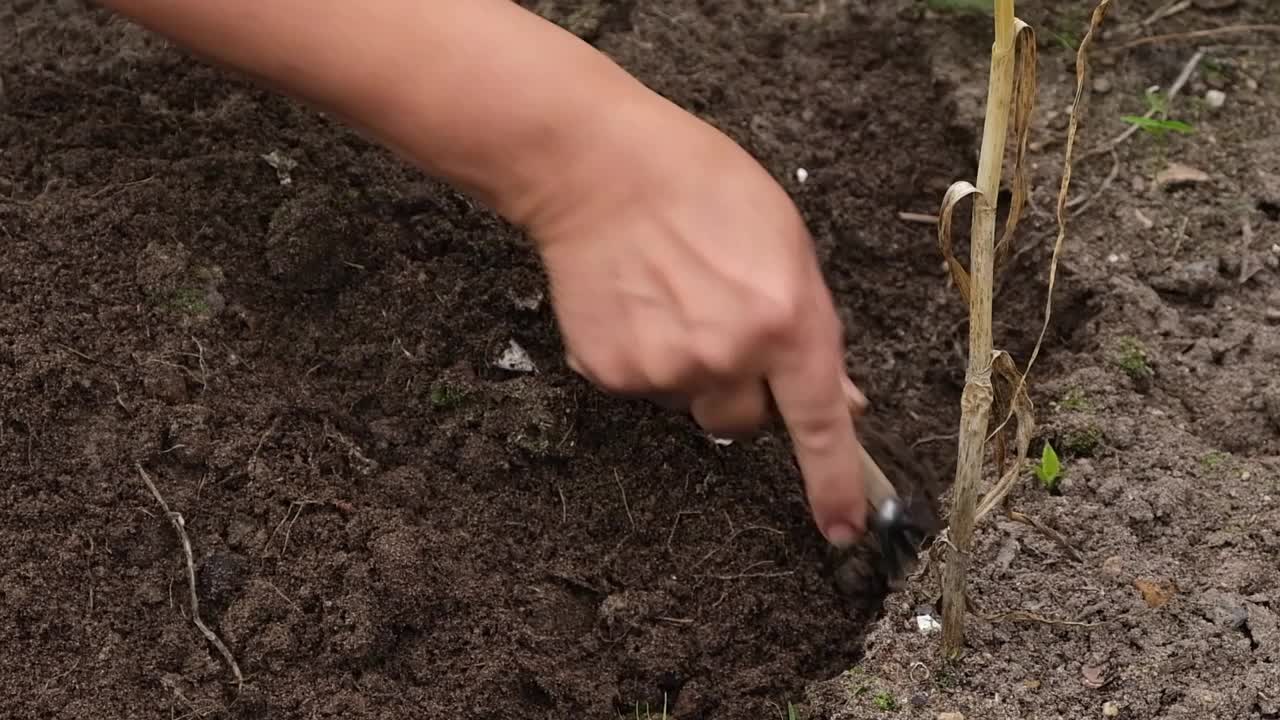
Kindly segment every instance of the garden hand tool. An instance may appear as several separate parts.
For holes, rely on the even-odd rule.
[[[880,546],[880,569],[890,580],[900,578],[917,557],[917,551],[927,534],[924,527],[910,516],[905,503],[879,466],[864,447],[860,445],[867,496],[871,509],[868,526]]]

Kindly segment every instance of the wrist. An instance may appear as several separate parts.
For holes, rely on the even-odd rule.
[[[428,173],[472,195],[516,225],[529,226],[574,185],[573,179],[590,172],[594,154],[619,138],[619,123],[627,123],[633,108],[652,103],[656,95],[597,50],[566,31],[507,0],[487,8],[473,40],[444,52],[432,49],[430,76],[389,68],[384,82],[372,84],[374,94],[352,102],[363,117],[354,121]]]

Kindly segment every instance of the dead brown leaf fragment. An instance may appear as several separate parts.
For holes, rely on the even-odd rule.
[[[1212,178],[1207,172],[1181,163],[1173,162],[1157,174],[1156,181],[1157,185],[1164,189],[1170,189],[1183,186],[1209,182]]]
[[[1153,581],[1144,579],[1136,579],[1135,584],[1147,605],[1152,608],[1158,608],[1163,606],[1172,598],[1177,589],[1170,586],[1162,585]]]

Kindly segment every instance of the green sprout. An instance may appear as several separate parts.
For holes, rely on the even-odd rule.
[[[1095,425],[1089,424],[1083,428],[1066,432],[1063,441],[1064,450],[1070,455],[1085,457],[1091,456],[1100,446],[1104,436],[1102,429]]]
[[[1089,403],[1082,388],[1070,388],[1064,395],[1060,403],[1061,408],[1071,411],[1079,411],[1089,409]]]
[[[1146,351],[1142,344],[1134,338],[1127,337],[1120,340],[1119,352],[1113,360],[1119,367],[1134,380],[1141,380],[1150,378],[1154,373],[1149,364]]]
[[[1213,470],[1220,466],[1230,458],[1229,454],[1216,450],[1211,451],[1202,458],[1202,463],[1206,469]]]
[[[888,712],[893,711],[897,708],[897,703],[893,695],[886,691],[881,691],[874,696],[873,701],[873,705],[880,710]]]
[[[1042,485],[1051,492],[1056,489],[1060,478],[1061,468],[1059,457],[1050,443],[1046,442],[1043,449],[1040,462],[1036,469],[1036,474]]]
[[[1123,115],[1120,120],[1135,126],[1148,133],[1162,139],[1171,132],[1182,134],[1193,134],[1196,129],[1187,123],[1169,118],[1169,100],[1167,95],[1150,89],[1144,94],[1148,107],[1148,112],[1144,115]]]

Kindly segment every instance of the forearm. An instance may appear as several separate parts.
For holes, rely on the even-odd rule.
[[[101,4],[219,64],[236,69],[338,117],[400,153],[426,171],[471,192],[517,223],[535,211],[557,172],[570,172],[571,146],[591,141],[583,136],[606,124],[605,115],[645,96],[641,85],[592,47],[508,0],[211,0],[101,0]]]

